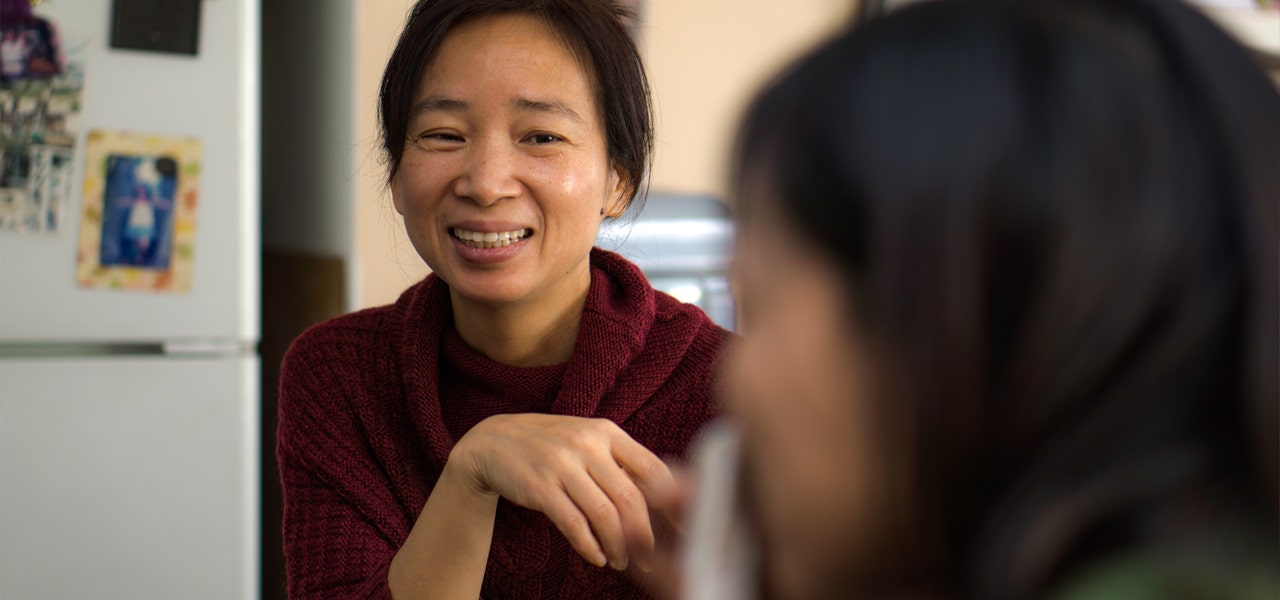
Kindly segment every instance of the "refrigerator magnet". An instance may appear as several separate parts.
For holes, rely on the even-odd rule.
[[[86,147],[86,167],[77,273],[77,281],[82,287],[167,292],[188,292],[191,286],[202,145],[198,139],[106,131],[90,131]]]
[[[55,233],[62,222],[61,215],[70,193],[84,78],[84,63],[87,41],[77,37],[68,42],[60,39],[55,23],[30,13],[30,7],[21,4],[7,7],[0,24],[0,230],[22,233]]]

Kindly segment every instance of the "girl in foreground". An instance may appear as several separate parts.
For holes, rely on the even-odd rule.
[[[1280,209],[1280,98],[1249,53],[1193,10],[1166,0],[946,1],[912,6],[843,34],[802,61],[762,93],[746,117],[737,165],[741,233],[738,272],[744,339],[729,358],[727,405],[743,437],[744,504],[761,537],[761,587],[770,598],[1276,598],[1280,589],[1277,505],[1278,268]]]

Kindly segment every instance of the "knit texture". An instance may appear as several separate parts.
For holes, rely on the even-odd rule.
[[[453,331],[448,285],[433,275],[406,291],[395,304],[349,314],[312,327],[293,343],[283,363],[277,452],[285,494],[284,539],[290,598],[391,598],[386,581],[390,561],[411,530],[457,439],[476,423],[490,415],[515,411],[539,411],[571,416],[608,418],[659,456],[682,458],[697,429],[717,411],[711,397],[716,364],[730,336],[696,308],[653,290],[637,268],[615,254],[596,249],[591,254],[591,282],[573,354],[566,364],[526,369],[503,366],[470,349]],[[624,575],[583,561],[544,515],[500,500],[482,594],[482,598],[646,598],[650,596]],[[525,385],[533,394],[501,393]]]
[[[443,334],[438,389],[440,398],[448,398],[449,402],[442,405],[442,416],[448,429],[454,438],[458,439],[482,420],[496,413],[548,413],[560,386],[567,364],[522,368],[508,366],[494,361],[466,344],[454,328],[446,328]]]

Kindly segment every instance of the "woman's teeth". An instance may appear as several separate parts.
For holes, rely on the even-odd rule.
[[[465,230],[458,228],[452,228],[451,232],[454,237],[475,248],[487,249],[504,247],[520,241],[525,237],[533,232],[529,229],[501,232],[478,232]]]

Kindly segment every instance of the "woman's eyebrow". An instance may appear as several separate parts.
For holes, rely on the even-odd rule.
[[[439,96],[430,96],[413,104],[409,112],[409,120],[423,113],[428,112],[440,111],[449,112],[466,112],[469,108],[469,104],[461,100]]]
[[[557,100],[540,100],[521,97],[513,100],[514,107],[519,111],[542,112],[556,114],[578,122],[585,122],[581,115],[564,102]],[[409,120],[426,112],[467,112],[470,108],[470,104],[462,100],[440,96],[429,96],[413,104],[409,112]]]
[[[583,118],[566,103],[556,100],[539,100],[524,98],[518,98],[512,102],[517,110],[523,111],[544,112],[556,114],[563,116],[580,123],[585,122]]]

